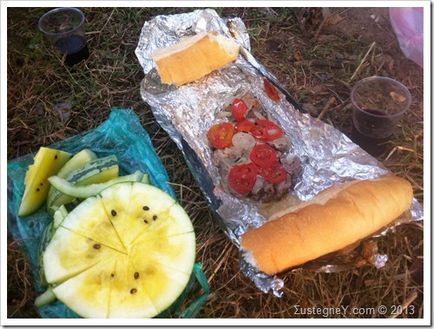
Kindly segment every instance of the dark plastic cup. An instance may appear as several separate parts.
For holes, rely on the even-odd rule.
[[[401,83],[393,79],[386,77],[374,76],[363,79],[356,83],[351,92],[351,99],[353,106],[353,123],[358,132],[367,137],[375,139],[384,139],[390,137],[394,132],[398,123],[410,106],[412,98],[408,89]]]
[[[80,62],[90,56],[84,31],[84,25],[85,17],[83,12],[76,8],[57,8],[52,10],[51,10],[40,17],[38,24],[39,29],[51,42],[58,51],[63,55],[65,55],[65,62],[69,67]]]

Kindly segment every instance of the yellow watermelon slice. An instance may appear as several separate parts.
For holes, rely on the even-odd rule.
[[[26,216],[34,212],[43,204],[47,197],[48,191],[50,186],[47,180],[49,177],[55,175],[70,158],[71,154],[63,151],[42,147],[38,151],[34,158],[34,162],[28,169],[25,178],[25,189],[18,213],[19,216]]]
[[[98,196],[87,199],[78,206],[64,219],[44,253],[44,271],[48,284],[57,284],[53,289],[55,296],[82,317],[133,318],[147,318],[157,315],[169,307],[183,291],[191,275],[195,257],[195,236],[191,222],[187,214],[175,200],[158,188],[139,182],[128,182],[113,185],[105,190]],[[93,298],[92,292],[98,292]]]

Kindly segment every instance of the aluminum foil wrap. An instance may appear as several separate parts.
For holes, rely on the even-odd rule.
[[[322,190],[336,183],[357,179],[370,179],[389,173],[386,169],[375,159],[355,144],[341,132],[327,124],[295,109],[293,105],[284,99],[277,104],[272,102],[263,90],[263,77],[241,54],[235,62],[197,81],[177,88],[161,84],[151,55],[156,49],[175,44],[182,37],[205,31],[216,31],[230,37],[227,25],[229,21],[238,31],[236,39],[244,48],[250,51],[249,37],[244,24],[239,18],[220,18],[214,10],[205,9],[177,15],[158,16],[145,23],[142,29],[136,53],[145,75],[141,85],[141,95],[144,101],[149,104],[157,121],[182,151],[212,210],[217,214],[226,233],[233,243],[239,247],[239,237],[250,228],[261,226],[266,220],[260,213],[256,202],[236,198],[221,187],[221,178],[218,170],[212,160],[212,151],[208,144],[206,134],[210,127],[221,120],[215,117],[231,99],[243,92],[250,92],[260,101],[265,109],[280,125],[293,144],[293,152],[299,156],[302,161],[302,176],[298,179],[293,192],[300,200],[309,200]],[[283,281],[276,276],[272,277],[261,272],[244,261],[241,256],[241,270],[264,292],[272,291],[275,295],[280,296]],[[413,220],[420,220],[423,216],[423,210],[418,202],[414,201],[412,209]],[[387,255],[378,255],[378,267],[382,267],[387,259]],[[324,267],[324,271],[331,271],[334,265],[330,264]]]

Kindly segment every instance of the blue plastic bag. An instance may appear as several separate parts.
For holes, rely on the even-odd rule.
[[[75,153],[85,148],[91,149],[99,157],[115,154],[118,159],[121,175],[139,170],[149,174],[152,185],[157,186],[176,199],[176,195],[168,181],[168,175],[153,147],[149,136],[141,125],[138,116],[131,110],[113,109],[108,119],[94,130],[70,138],[54,144],[49,147]],[[50,223],[51,219],[43,206],[35,213],[24,218],[17,216],[19,207],[24,190],[24,178],[28,167],[33,161],[33,155],[30,154],[8,162],[7,172],[8,182],[8,230],[21,245],[28,259],[35,281],[34,287],[40,294],[46,289],[41,286],[39,266],[40,248],[42,236],[46,226]],[[199,263],[194,265],[192,277],[184,292],[174,304],[160,316],[175,316],[186,317],[195,316],[205,301],[209,293],[208,283]],[[39,308],[40,316],[50,318],[70,318],[79,316],[59,301]],[[202,294],[182,311],[179,307],[184,303],[192,289],[197,279],[203,290]]]

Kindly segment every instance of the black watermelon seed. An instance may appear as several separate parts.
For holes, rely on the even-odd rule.
[[[43,186],[43,183],[42,182],[38,185]]]
[[[137,289],[135,288],[134,288],[130,290],[130,293],[133,294],[137,293]]]
[[[36,191],[39,192],[41,190],[38,188],[36,188]]]
[[[115,210],[111,210],[111,214],[113,217],[117,215],[117,212]]]
[[[139,274],[140,273],[136,272],[134,274],[134,279],[138,279],[139,278]]]
[[[94,244],[93,247],[95,249],[100,249],[101,247],[101,245],[99,244]]]
[[[144,223],[148,224],[148,222],[145,218],[144,221]]]
[[[54,159],[57,159],[58,157],[59,156],[55,155]]]
[[[149,211],[151,209],[147,206],[143,206],[143,210],[145,211]]]
[[[153,217],[152,217],[154,221],[157,219],[157,215],[153,215]]]
[[[116,275],[113,273],[111,273],[111,277],[114,277]]]

